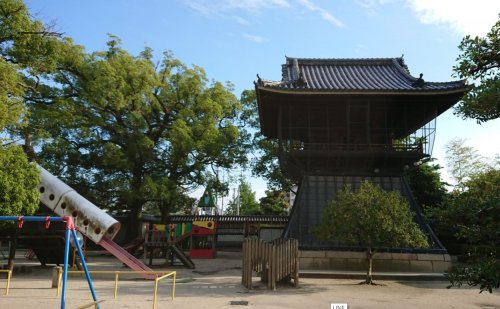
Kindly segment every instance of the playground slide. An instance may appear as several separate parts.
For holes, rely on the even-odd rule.
[[[182,262],[184,266],[190,269],[194,269],[195,267],[195,265],[193,261],[186,255],[184,253],[176,244],[171,244],[169,248],[178,259]]]
[[[97,244],[101,245],[102,247],[132,269],[138,271],[152,271],[149,267],[112,241],[120,227],[120,223],[112,217],[79,194],[65,183],[37,164],[37,166],[41,173],[41,184],[39,185],[40,197],[40,201],[59,216],[72,216],[76,227],[83,234]],[[152,277],[150,275],[144,277]]]
[[[107,251],[112,254],[127,266],[136,271],[154,271],[137,259],[130,253],[107,237],[103,237],[99,245]],[[149,279],[155,279],[157,275],[144,275],[144,278]]]

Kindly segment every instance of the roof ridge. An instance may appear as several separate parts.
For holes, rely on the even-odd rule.
[[[299,61],[300,62],[333,62],[331,61],[338,62],[375,62],[379,61],[388,62],[394,61],[394,60],[403,62],[404,64],[404,58],[402,57],[385,57],[363,58],[301,58],[285,56],[286,60],[286,64],[291,64],[295,59]]]

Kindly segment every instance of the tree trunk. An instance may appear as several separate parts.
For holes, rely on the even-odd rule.
[[[8,266],[7,266],[9,270],[13,271],[15,256],[17,247],[18,237],[18,229],[16,229],[16,231],[11,234],[9,250]]]
[[[143,237],[142,232],[142,208],[145,202],[144,198],[141,197],[141,188],[143,177],[143,166],[142,162],[136,160],[136,164],[133,170],[133,175],[131,183],[133,195],[128,202],[129,202],[131,212],[129,220],[130,224],[130,228],[128,228],[129,241],[135,239],[139,237]]]
[[[170,209],[167,207],[160,206],[161,220],[162,223],[167,223],[167,220],[170,213]]]
[[[130,216],[129,221],[131,226],[127,228],[127,233],[129,236],[127,240],[129,241],[134,239],[138,237],[142,237],[142,207],[140,206],[138,207],[136,206],[131,208]]]
[[[372,275],[372,268],[373,256],[374,254],[371,247],[368,247],[367,250],[366,255],[368,266],[367,275],[366,279],[365,284],[373,284]]]

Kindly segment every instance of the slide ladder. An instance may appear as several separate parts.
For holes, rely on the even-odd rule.
[[[171,244],[168,249],[173,251],[171,252],[182,262],[184,266],[190,269],[194,269],[195,268],[195,264],[194,263],[189,256],[188,256],[175,244]]]

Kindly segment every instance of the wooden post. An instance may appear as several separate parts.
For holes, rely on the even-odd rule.
[[[276,290],[278,282],[285,279],[289,280],[294,279],[294,286],[298,286],[299,268],[298,240],[294,239],[285,240],[279,239],[270,242],[266,242],[256,238],[248,238],[244,239],[242,249],[243,249],[242,272],[242,284],[251,290],[252,284],[253,271],[260,272],[261,281],[266,284],[269,289]]]

